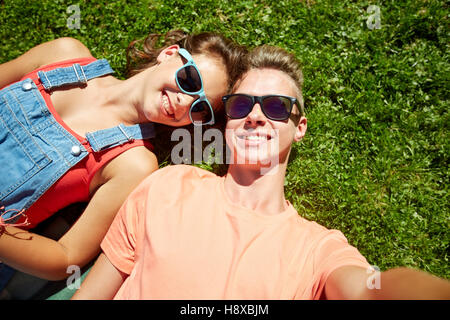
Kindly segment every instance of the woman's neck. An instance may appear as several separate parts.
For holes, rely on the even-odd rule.
[[[119,123],[123,123],[126,125],[131,125],[139,123],[148,122],[148,121],[143,114],[139,112],[140,108],[139,105],[144,98],[139,89],[143,87],[139,85],[140,74],[125,80],[121,80],[114,78],[114,80],[106,81],[100,85],[99,95],[99,99],[101,99],[100,108],[106,112],[111,113],[116,118]]]

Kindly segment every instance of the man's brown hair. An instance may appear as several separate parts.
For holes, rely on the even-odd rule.
[[[267,45],[262,45],[251,50],[247,56],[246,71],[241,78],[245,75],[245,73],[253,69],[263,69],[265,68],[278,70],[285,73],[294,81],[297,91],[297,95],[296,97],[300,105],[300,110],[301,115],[305,115],[304,108],[304,103],[302,90],[303,84],[303,75],[299,61],[294,55],[279,47]],[[233,86],[235,87],[238,85],[239,81]]]

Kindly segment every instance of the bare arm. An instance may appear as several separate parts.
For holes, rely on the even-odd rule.
[[[327,299],[343,299],[356,300],[375,299],[416,300],[439,299],[450,299],[450,282],[444,279],[439,278],[422,271],[415,270],[407,268],[396,268],[381,272],[377,275],[367,273],[366,269],[358,267],[348,266],[344,266],[334,271],[329,277],[325,285],[325,295]],[[379,276],[379,286],[370,286],[373,277]]]
[[[66,37],[43,43],[34,47],[25,53],[15,59],[0,65],[0,88],[19,80],[28,73],[42,66],[52,63],[65,60],[86,57],[92,57],[89,49],[76,39]]]
[[[102,252],[99,257],[83,282],[79,290],[78,289],[72,298],[72,300],[109,300],[113,298],[126,278],[128,276],[117,269]]]
[[[66,272],[68,266],[72,265],[83,266],[93,259],[100,251],[100,244],[116,214],[128,195],[142,180],[157,168],[156,156],[144,147],[136,147],[125,152],[110,162],[104,169],[102,173],[107,181],[95,193],[86,209],[78,220],[71,228],[58,242],[53,240],[12,227],[6,227],[6,232],[0,236],[0,260],[21,271],[43,278],[51,280],[58,280],[69,276]]]

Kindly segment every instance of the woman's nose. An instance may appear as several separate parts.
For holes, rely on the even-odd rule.
[[[176,105],[177,107],[175,113],[175,118],[177,119],[181,119],[184,115],[188,113],[190,108],[192,104],[197,98],[197,96],[194,96],[180,92],[181,93],[177,93],[176,100]]]

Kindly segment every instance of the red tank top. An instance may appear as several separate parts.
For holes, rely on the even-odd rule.
[[[147,140],[137,139],[131,142],[102,151],[94,153],[86,139],[76,133],[67,126],[56,112],[50,98],[50,94],[46,91],[40,83],[37,73],[39,71],[46,71],[61,67],[66,67],[76,63],[83,65],[89,64],[97,59],[93,58],[82,58],[80,59],[73,59],[51,64],[35,70],[23,77],[22,80],[26,78],[31,78],[38,86],[49,110],[60,124],[83,144],[90,153],[86,157],[67,172],[54,184],[26,211],[26,215],[30,224],[22,228],[27,229],[34,228],[40,223],[55,213],[71,204],[79,202],[86,202],[90,200],[89,187],[92,179],[98,170],[117,156],[129,149],[139,146],[146,146],[148,149],[153,150],[152,144]],[[22,222],[26,219],[22,217],[18,223]]]

